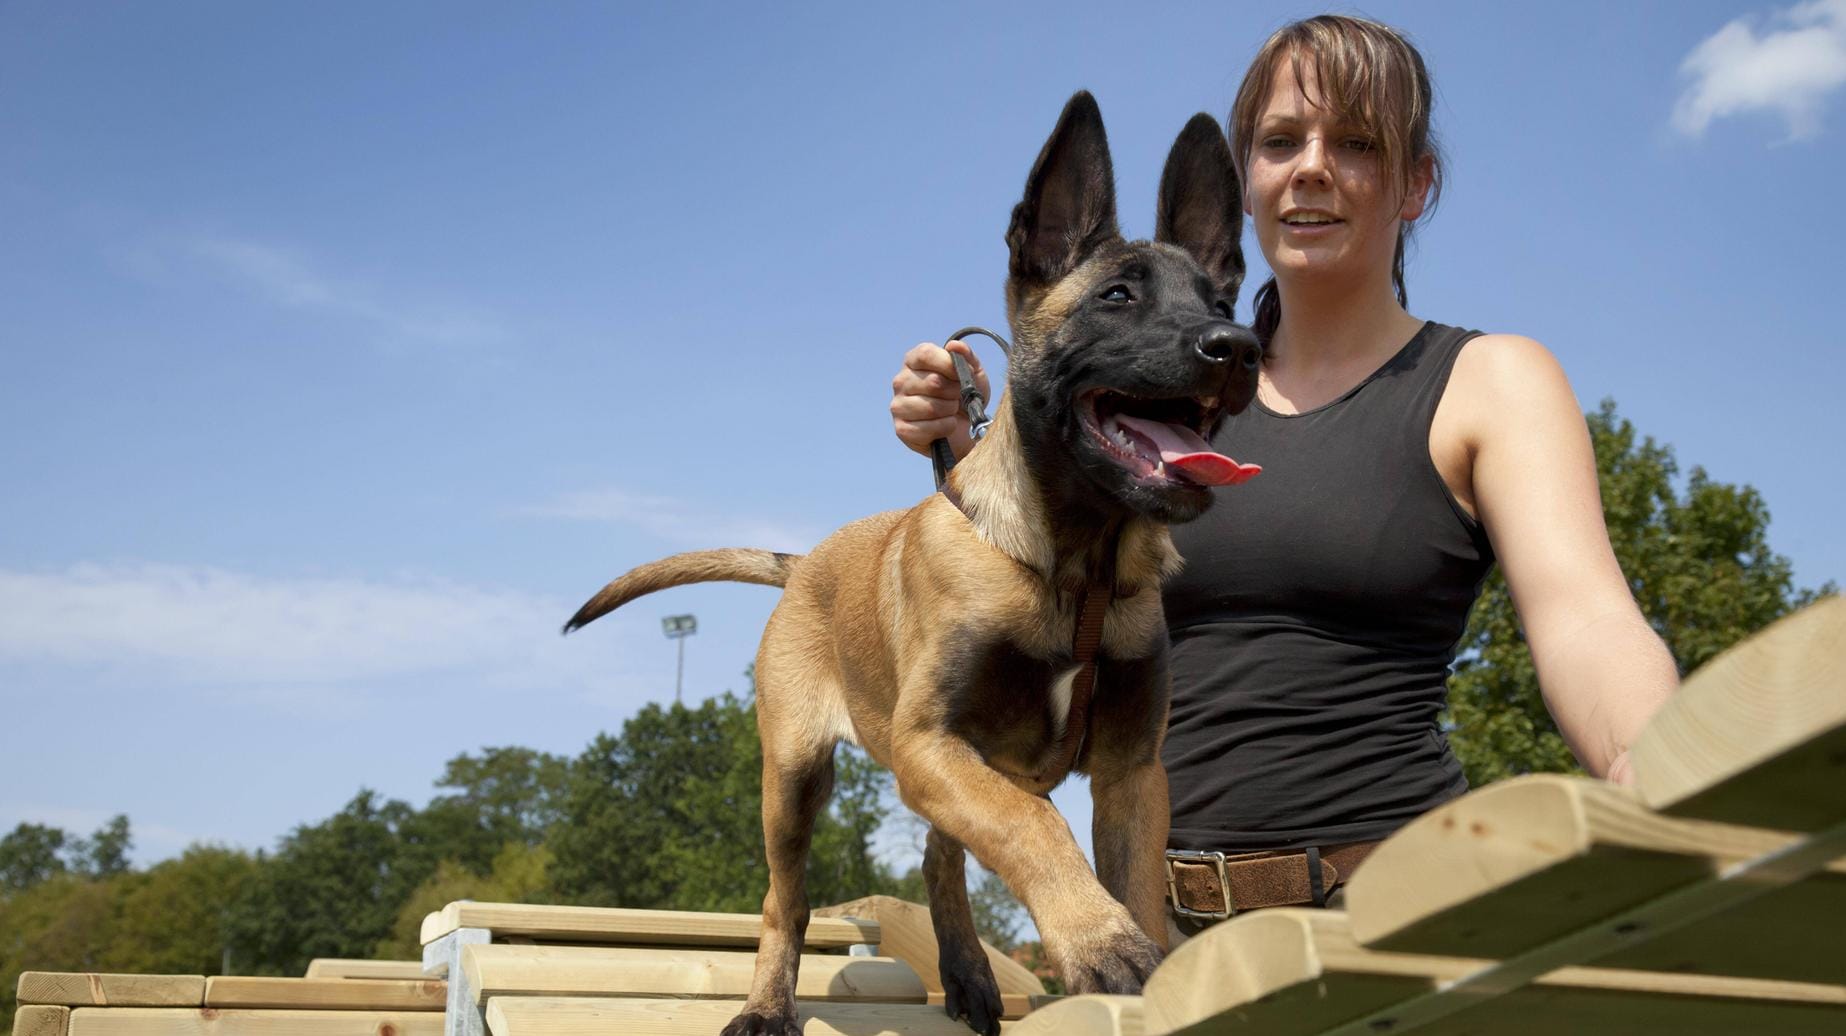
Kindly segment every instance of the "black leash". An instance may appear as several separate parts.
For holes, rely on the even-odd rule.
[[[961,407],[969,422],[971,436],[977,442],[982,438],[991,422],[984,410],[986,401],[977,387],[971,367],[964,357],[956,353],[951,353],[960,388]],[[937,490],[943,489],[955,461],[947,437],[934,440],[931,444],[931,454]],[[943,341],[964,340],[971,335],[982,335],[995,342],[1010,359],[1010,346],[1000,335],[983,328],[970,326],[959,330]]]

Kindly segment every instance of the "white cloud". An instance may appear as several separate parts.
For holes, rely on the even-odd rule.
[[[1716,118],[1756,111],[1777,113],[1786,121],[1790,140],[1806,139],[1818,134],[1823,103],[1828,94],[1846,82],[1846,0],[1813,0],[1771,13],[1760,35],[1753,18],[1736,19],[1694,48],[1681,64],[1680,74],[1691,81],[1676,104],[1671,120],[1675,129],[1692,137],[1700,136]]]
[[[276,701],[333,697],[357,700],[386,686],[462,681],[472,686],[540,687],[600,696],[610,691],[609,652],[563,642],[557,631],[572,609],[559,601],[438,581],[264,578],[212,568],[146,564],[112,566],[82,564],[57,572],[0,571],[0,663],[47,664],[85,668],[107,678],[162,682],[176,688]]]
[[[163,236],[110,248],[111,256],[134,275],[160,284],[182,269],[203,270],[218,279],[227,280],[269,304],[283,309],[314,313],[351,322],[385,343],[445,347],[480,346],[504,341],[509,335],[501,322],[490,315],[462,305],[435,300],[406,300],[397,289],[334,273],[296,250],[273,244],[218,235]]]
[[[547,504],[522,509],[519,513],[540,517],[612,523],[634,527],[667,542],[695,548],[752,547],[798,553],[807,552],[824,536],[824,532],[770,520],[704,511],[688,502],[668,497],[637,494],[615,489],[604,489],[564,494]]]

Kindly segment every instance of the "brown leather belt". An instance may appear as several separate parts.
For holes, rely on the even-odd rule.
[[[1177,914],[1199,920],[1222,920],[1242,911],[1278,906],[1324,904],[1326,896],[1350,879],[1351,874],[1380,842],[1372,841],[1305,850],[1232,854],[1211,851],[1167,850],[1166,861],[1170,900]]]

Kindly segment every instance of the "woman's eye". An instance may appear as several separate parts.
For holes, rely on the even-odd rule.
[[[1214,308],[1218,315],[1227,320],[1235,322],[1234,311],[1232,305],[1227,301],[1220,300],[1215,304]]]
[[[1126,286],[1118,284],[1111,286],[1099,295],[1104,300],[1115,302],[1126,302],[1133,301],[1134,297]]]
[[[1279,135],[1273,135],[1262,139],[1262,145],[1266,148],[1284,148],[1292,146],[1293,142],[1292,138]]]
[[[1353,137],[1344,141],[1344,146],[1349,149],[1361,152],[1369,152],[1375,150],[1376,146],[1375,142],[1368,138],[1360,137]]]

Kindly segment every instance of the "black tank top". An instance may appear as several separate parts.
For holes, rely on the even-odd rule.
[[[1446,678],[1472,603],[1494,558],[1483,528],[1453,499],[1429,455],[1429,429],[1457,353],[1476,333],[1431,322],[1366,381],[1324,406],[1296,415],[1280,415],[1256,403],[1225,423],[1213,447],[1265,470],[1245,485],[1223,488],[1204,517],[1171,530],[1186,567],[1163,591],[1172,644],[1173,702],[1164,755],[1172,792],[1172,846],[1247,852],[1380,839],[1422,812],[1467,790],[1465,780],[1437,720],[1446,698]]]

